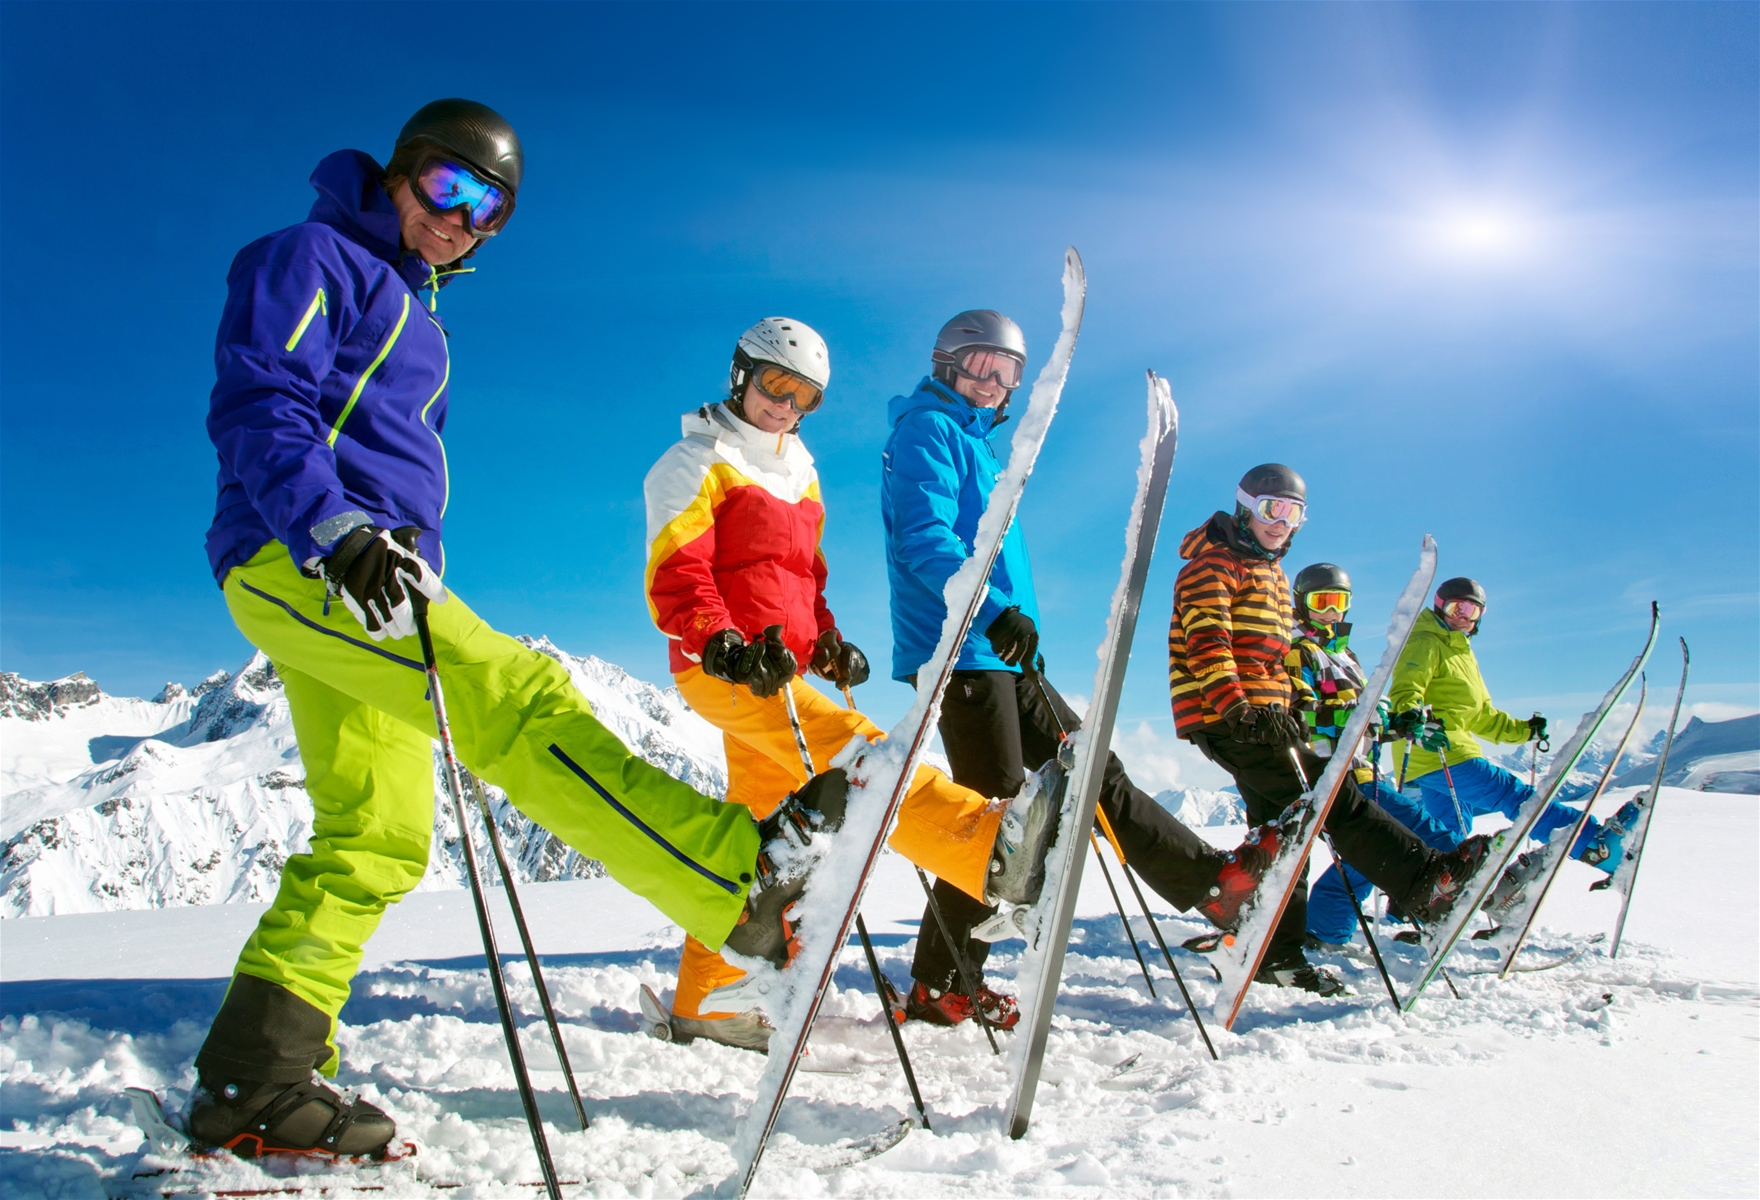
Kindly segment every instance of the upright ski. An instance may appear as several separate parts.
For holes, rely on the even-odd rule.
[[[1613,776],[1642,716],[1647,696],[1647,679],[1640,675],[1641,691],[1634,714],[1590,795],[1584,800],[1581,815],[1569,828],[1556,830],[1545,844],[1532,853],[1541,857],[1535,876],[1503,917],[1501,929],[1487,941],[1505,955],[1498,973],[1500,978],[1506,978],[1513,970],[1516,958],[1532,931],[1538,912],[1587,822],[1594,805],[1600,798]]]
[[[1609,957],[1617,958],[1630,901],[1659,792],[1662,786],[1690,667],[1690,651],[1683,637],[1680,641],[1682,657],[1682,670],[1668,729],[1658,761],[1655,779],[1647,796],[1640,800],[1640,813],[1634,828],[1629,832],[1621,862],[1610,877],[1592,885],[1592,889],[1617,888],[1623,897]]]
[[[736,1171],[723,1185],[743,1197],[750,1188],[823,999],[850,935],[866,884],[936,723],[944,689],[984,596],[991,571],[1058,404],[1081,323],[1086,274],[1074,248],[1067,250],[1063,278],[1062,330],[1046,364],[1034,384],[1027,408],[1013,437],[1008,465],[994,488],[973,540],[973,553],[945,585],[947,614],[935,653],[920,671],[917,701],[884,742],[856,756],[848,748],[835,762],[851,770],[847,816],[808,885],[796,957],[785,971],[775,972],[766,1006],[776,1027],[766,1068],[733,1147]],[[762,973],[769,964],[752,964],[753,973]]]
[[[1019,978],[1033,982],[1021,988],[1021,1035],[1011,1048],[1009,1066],[1013,1084],[1007,1117],[1010,1136],[1019,1139],[1028,1128],[1081,878],[1121,690],[1177,446],[1178,416],[1167,382],[1150,371],[1147,384],[1148,429],[1142,441],[1137,488],[1126,532],[1126,551],[1104,640],[1100,645],[1093,704],[1074,739],[1074,754],[1060,827],[1053,845],[1048,848],[1043,896],[1053,901],[1032,906],[1038,922],[1024,930],[1027,943]]]
[[[1224,935],[1211,961],[1221,978],[1215,1011],[1227,1028],[1232,1028],[1294,890],[1301,885],[1302,868],[1320,832],[1368,726],[1373,721],[1396,664],[1424,606],[1436,571],[1437,549],[1434,539],[1425,535],[1419,565],[1402,591],[1390,620],[1384,655],[1360,696],[1319,780],[1281,819],[1282,834],[1273,862],[1245,907],[1236,931]]]
[[[1422,943],[1428,955],[1427,964],[1402,1005],[1402,1011],[1410,1011],[1440,969],[1447,956],[1507,868],[1608,715],[1641,672],[1656,642],[1660,612],[1653,602],[1649,632],[1642,650],[1595,710],[1584,715],[1575,733],[1555,758],[1540,789],[1524,805],[1511,826],[1494,835],[1477,871],[1464,883],[1444,920],[1423,931]]]

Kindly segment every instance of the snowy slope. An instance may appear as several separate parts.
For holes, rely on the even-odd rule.
[[[221,672],[190,693],[172,684],[153,701],[108,697],[82,675],[40,685],[7,674],[0,683],[0,916],[42,915],[270,899],[287,856],[305,850],[313,813],[282,687],[269,661],[259,653],[233,677]],[[567,655],[545,640],[523,640],[564,664],[603,722],[644,758],[710,795],[726,790],[720,735],[685,707],[675,690],[662,691],[597,658]],[[500,827],[522,880],[592,877],[602,870],[526,821],[497,789],[490,789]],[[433,858],[421,888],[456,888],[464,883],[457,831],[448,805],[436,804]]]
[[[1470,948],[1453,963],[1460,1002],[1434,988],[1408,1022],[1395,1016],[1371,967],[1335,959],[1357,995],[1330,1001],[1256,987],[1234,1034],[1212,1029],[1222,1061],[1210,1063],[1159,966],[1160,1000],[1149,1000],[1097,874],[1087,879],[1032,1132],[1018,1143],[1000,1133],[1004,1073],[976,1030],[905,1029],[933,1125],[874,1161],[820,1176],[799,1165],[808,1146],[866,1134],[905,1115],[909,1101],[856,950],[847,955],[755,1193],[766,1196],[1446,1196],[1753,1195],[1760,1191],[1759,882],[1753,855],[1760,813],[1748,798],[1665,789],[1620,960],[1599,949],[1562,968],[1495,981],[1489,955]],[[13,1128],[0,1134],[0,1174],[7,1197],[155,1194],[116,1089],[140,1083],[180,1099],[233,956],[259,906],[237,905],[0,921],[0,1110]],[[733,1167],[728,1145],[764,1060],[699,1041],[689,1048],[655,1043],[638,1031],[637,987],[671,988],[679,938],[659,914],[606,879],[536,885],[523,891],[594,1127],[576,1131],[523,965],[514,967],[514,993],[559,1168],[572,1196],[678,1196],[715,1183]],[[452,892],[414,896],[387,916],[343,1017],[341,1080],[386,1106],[424,1147],[411,1166],[355,1177],[396,1197],[529,1195],[535,1174],[465,896]],[[1586,892],[1592,870],[1570,863],[1525,961],[1551,962],[1612,925],[1611,896]],[[902,861],[888,856],[864,904],[889,974],[906,979],[921,896]],[[271,1183],[258,1165],[225,1162],[210,1169],[211,1187]],[[1202,1010],[1215,998],[1202,959],[1177,956]],[[1019,942],[998,945],[991,977],[1006,987],[1019,960]],[[1396,978],[1413,978],[1417,951],[1387,943]],[[1201,927],[1156,905],[1170,942]],[[1232,846],[1240,830],[1213,828],[1211,839]]]

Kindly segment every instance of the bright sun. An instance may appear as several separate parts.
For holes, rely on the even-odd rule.
[[[1521,223],[1506,212],[1471,210],[1447,214],[1436,223],[1439,240],[1454,253],[1467,257],[1478,258],[1507,257],[1520,250],[1526,240]]]

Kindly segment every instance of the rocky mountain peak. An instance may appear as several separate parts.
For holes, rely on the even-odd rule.
[[[31,721],[45,721],[75,708],[89,707],[106,698],[98,685],[81,672],[56,680],[40,683],[25,680],[15,673],[0,671],[0,717],[13,717]]]

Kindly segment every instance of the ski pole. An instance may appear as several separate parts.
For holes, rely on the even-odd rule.
[[[1452,803],[1457,816],[1457,821],[1463,838],[1469,836],[1471,831],[1458,798],[1458,794],[1452,779],[1452,773],[1446,759],[1447,752],[1446,748],[1439,756]]]
[[[533,1141],[549,1200],[561,1200],[560,1188],[516,1029],[471,836],[469,835],[458,762],[451,737],[428,619],[425,597],[414,598],[415,619],[436,726],[446,768],[446,782],[460,830],[461,848],[489,970],[489,974],[518,1092]]]
[[[931,1129],[926,1109],[899,1030],[897,1016],[888,1000],[886,983],[862,914],[858,912],[855,923],[881,1004],[883,1015],[903,1069],[909,1089],[923,1129]]]
[[[857,931],[870,967],[876,992],[912,1096],[926,1129],[929,1125],[912,1066],[895,1022],[884,979],[861,913],[857,912],[856,919]],[[816,773],[792,693],[792,680],[781,689],[795,741],[809,782]],[[847,687],[843,689],[849,709],[854,710],[853,699]]]
[[[1092,847],[1118,914],[1152,999],[1158,997],[1138,943],[1131,928],[1122,903],[1100,848],[1098,837],[1090,830],[1090,839]]]
[[[526,958],[532,973],[534,984],[581,1128],[584,1132],[589,1125],[547,986],[544,981],[539,963],[498,830],[480,780],[464,770],[460,775],[475,796],[488,836]]]
[[[1136,899],[1185,1003],[1213,1060],[1220,1060],[1180,972],[1172,957],[1169,949],[1119,841],[1102,807],[1096,804],[1095,817],[1120,863],[1122,872]],[[1041,655],[1034,666],[1033,677],[1061,738],[1069,736],[1052,701],[1043,674],[1044,659]]]
[[[1321,834],[1325,839],[1336,870],[1343,885],[1396,1012],[1401,1012],[1399,1000],[1395,987],[1383,960],[1376,940],[1347,873],[1345,865],[1330,835],[1322,829]],[[1296,747],[1290,745],[1288,752],[1305,792],[1312,789],[1302,765]]]

